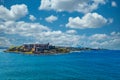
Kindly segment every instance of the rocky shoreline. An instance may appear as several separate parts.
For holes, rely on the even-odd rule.
[[[91,50],[97,50],[99,49],[85,48],[71,47],[66,47],[56,46],[52,46],[50,45],[49,47],[49,44],[45,44],[47,45],[43,44],[45,45],[41,44],[37,45],[39,44],[27,44],[27,47],[26,45],[18,46],[13,46],[4,51],[5,52],[13,52],[17,53],[30,54],[60,54],[69,53],[75,51]]]

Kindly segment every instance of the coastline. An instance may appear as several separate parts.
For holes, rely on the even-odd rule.
[[[5,50],[4,52],[11,52],[23,54],[41,54],[45,55],[58,54],[64,54],[74,52],[86,51],[87,49],[87,51],[90,50],[102,50],[100,49],[96,49],[85,47],[71,47],[59,46],[55,46],[51,45],[48,43],[46,44],[24,44],[20,46],[12,46]]]
[[[68,49],[70,50],[65,52],[64,51],[60,51],[56,52],[58,51],[52,52],[49,51],[49,52],[36,53],[32,52],[27,52],[15,51],[9,51],[9,49],[8,49],[3,52],[8,53],[8,52],[11,53],[24,54],[26,54],[33,55],[31,54],[38,55],[51,55],[64,54],[69,54],[75,52],[87,51],[94,50],[101,50],[99,49],[81,49],[81,48],[78,50],[77,51],[78,47],[75,51],[75,49],[73,50]]]

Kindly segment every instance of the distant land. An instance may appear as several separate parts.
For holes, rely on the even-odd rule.
[[[51,45],[48,43],[46,44],[24,44],[20,46],[13,46],[9,47],[6,51],[3,52],[14,52],[18,53],[31,54],[53,54],[62,53],[60,54],[64,53],[68,53],[74,51],[90,50],[100,50],[98,49],[86,48],[72,47],[67,47],[55,46]]]

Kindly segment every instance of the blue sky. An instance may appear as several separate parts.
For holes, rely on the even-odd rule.
[[[0,0],[0,46],[16,45],[20,45],[26,43],[48,43],[48,42],[55,45],[66,46],[81,46],[97,48],[116,49],[120,49],[120,15],[119,17],[120,11],[120,5],[119,7],[120,1],[118,0]]]

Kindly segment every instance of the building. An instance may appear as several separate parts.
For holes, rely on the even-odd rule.
[[[32,51],[37,53],[41,53],[45,51],[43,50],[47,50],[54,49],[56,47],[54,46],[53,46],[48,43],[46,44],[24,44],[23,46],[26,52],[27,51]]]

